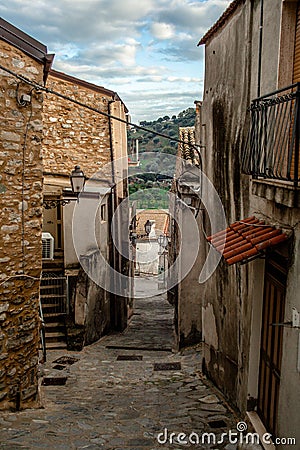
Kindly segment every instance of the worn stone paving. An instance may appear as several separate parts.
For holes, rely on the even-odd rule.
[[[41,400],[43,407],[39,409],[0,413],[0,449],[86,449],[123,450],[129,448],[133,450],[154,449],[217,448],[236,449],[236,445],[225,443],[216,444],[207,442],[196,444],[196,433],[201,441],[203,432],[214,432],[219,436],[231,429],[236,431],[236,425],[239,420],[228,407],[218,392],[201,374],[201,346],[190,348],[180,353],[172,352],[173,342],[173,311],[163,295],[147,299],[135,300],[135,312],[128,328],[124,333],[109,335],[80,352],[52,351],[48,353],[48,362],[41,367],[41,378],[46,382],[49,377],[60,378],[67,377],[66,385],[41,385]],[[185,433],[192,443],[184,444],[179,441],[187,438],[178,437],[178,433]],[[62,357],[73,358],[73,364],[68,364],[66,358],[58,360]],[[136,359],[126,360],[127,356]]]

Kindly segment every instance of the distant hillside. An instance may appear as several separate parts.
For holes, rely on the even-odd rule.
[[[173,115],[172,117],[167,116],[161,117],[153,121],[141,121],[140,126],[166,135],[172,138],[178,139],[178,131],[180,127],[194,126],[195,122],[195,108],[188,108],[177,115]],[[131,142],[137,139],[139,140],[139,153],[148,152],[162,152],[176,155],[177,151],[178,143],[142,130],[130,129],[128,132],[128,137],[129,149],[131,145]]]
[[[178,143],[163,137],[155,135],[149,132],[133,128],[128,131],[128,139],[129,149],[133,146],[136,139],[139,141],[139,157],[140,163],[138,167],[130,167],[129,172],[129,185],[130,201],[136,201],[138,209],[167,209],[169,204],[168,192],[171,185],[170,177],[164,178],[164,173],[169,175],[175,173],[175,158],[167,156],[168,154],[177,155]],[[175,139],[179,139],[179,127],[185,127],[194,126],[195,122],[195,108],[189,108],[171,117],[165,116],[153,121],[146,121],[140,122],[141,126],[154,131],[158,132]],[[157,157],[157,153],[166,153],[163,155],[159,156],[160,164],[158,164]]]

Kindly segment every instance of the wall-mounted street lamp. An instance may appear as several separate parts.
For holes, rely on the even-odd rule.
[[[168,246],[168,239],[166,235],[159,235],[157,239],[158,241],[159,246],[164,249]]]
[[[76,165],[74,170],[71,172],[70,179],[72,188],[72,192],[78,196],[81,191],[83,191],[84,186],[85,184],[86,178],[83,172],[80,168],[80,166]]]
[[[147,236],[149,236],[149,235],[151,231],[152,225],[149,219],[148,219],[144,225],[144,228]]]
[[[60,206],[64,206],[68,204],[72,201],[79,201],[79,194],[83,191],[86,179],[84,172],[80,168],[80,166],[76,165],[70,176],[70,180],[72,189],[72,198],[52,199],[44,199],[43,206],[47,209],[53,209],[60,205]]]

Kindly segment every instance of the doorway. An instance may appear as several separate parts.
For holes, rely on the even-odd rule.
[[[285,307],[285,298],[287,281],[288,263],[287,258],[281,254],[273,251],[266,259],[265,272],[263,310],[261,335],[258,403],[257,410],[268,431],[276,435],[277,427],[277,418],[279,394],[281,370],[283,331],[283,327]]]

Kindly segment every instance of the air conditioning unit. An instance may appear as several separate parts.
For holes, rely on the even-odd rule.
[[[42,258],[45,259],[51,260],[54,259],[54,240],[53,236],[49,233],[47,232],[43,232],[42,235]]]

